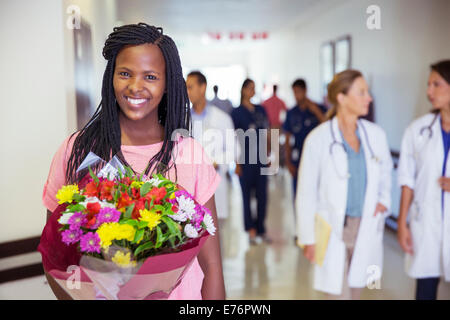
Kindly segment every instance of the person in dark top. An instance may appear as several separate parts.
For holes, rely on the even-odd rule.
[[[286,136],[286,146],[285,150],[286,154],[286,166],[291,174],[293,179],[293,194],[295,198],[297,184],[297,178],[301,155],[303,145],[306,137],[317,125],[325,120],[326,107],[322,105],[312,102],[307,96],[307,87],[306,82],[302,79],[298,79],[293,82],[292,87],[295,98],[297,104],[287,112],[285,121],[282,128]]]
[[[270,129],[268,118],[265,110],[262,106],[253,104],[250,100],[255,95],[255,86],[254,81],[250,79],[246,79],[243,84],[241,92],[241,105],[233,110],[231,114],[241,145],[241,156],[236,166],[236,173],[239,177],[242,190],[244,211],[244,221],[245,229],[249,234],[250,244],[256,244],[261,241],[270,242],[270,239],[266,236],[265,223],[267,200],[267,176],[260,173],[262,169],[269,163],[260,156],[260,139],[265,139],[266,137],[260,134],[260,129]],[[257,202],[257,212],[256,219],[252,217],[250,204],[254,192]]]

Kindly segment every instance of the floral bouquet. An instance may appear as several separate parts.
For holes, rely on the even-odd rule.
[[[196,203],[193,197],[179,186],[158,174],[148,178],[144,175],[135,175],[130,168],[123,166],[115,156],[97,175],[92,170],[90,165],[103,161],[94,154],[90,153],[77,172],[88,167],[89,171],[79,184],[66,185],[61,188],[56,195],[59,205],[47,223],[44,229],[38,249],[42,253],[44,267],[73,298],[124,299],[163,299],[168,297],[181,281],[209,235],[214,235],[216,229],[210,212],[207,208]],[[74,290],[67,281],[73,274],[67,272],[67,268],[79,267],[79,280],[85,288]]]

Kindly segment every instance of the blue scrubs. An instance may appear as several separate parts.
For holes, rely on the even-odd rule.
[[[367,183],[365,155],[359,132],[359,130],[356,130],[356,134],[360,143],[360,147],[358,152],[355,152],[346,141],[341,133],[342,138],[345,150],[347,154],[348,162],[348,170],[350,177],[348,180],[347,195],[346,216],[355,217],[361,217],[364,205],[366,187]]]
[[[441,124],[441,129],[443,141],[444,153],[444,161],[442,170],[442,174],[443,178],[445,176],[447,159],[448,159],[448,155],[450,147],[450,132],[445,132],[442,127],[442,125]],[[441,201],[442,209],[442,215],[444,212],[444,190],[442,190],[442,203]]]
[[[291,157],[290,161],[294,166],[299,167],[300,161],[303,145],[307,135],[319,124],[319,121],[314,114],[307,109],[302,111],[298,105],[297,105],[291,109],[287,112],[285,121],[283,125],[283,130],[293,135],[294,139],[294,144],[292,148]],[[294,195],[296,194],[297,182],[297,177],[293,177],[293,185]],[[319,107],[324,114],[327,110],[325,106],[318,104]]]
[[[258,235],[265,235],[265,227],[264,223],[266,215],[267,199],[267,176],[261,174],[261,168],[265,166],[259,159],[259,138],[258,131],[256,131],[257,141],[256,145],[250,145],[250,141],[249,137],[245,137],[244,146],[241,147],[242,152],[243,162],[239,161],[242,168],[242,175],[240,178],[240,182],[242,190],[244,210],[244,222],[245,230],[256,229]],[[259,105],[255,105],[253,113],[245,107],[241,105],[232,111],[231,116],[236,130],[241,129],[245,132],[250,129],[269,129],[269,124],[267,115],[264,108]],[[257,215],[255,220],[251,213],[251,199],[253,192],[257,200]],[[249,161],[257,159],[255,164]]]

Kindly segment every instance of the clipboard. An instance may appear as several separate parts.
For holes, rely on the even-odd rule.
[[[316,213],[315,216],[315,263],[320,266],[322,266],[324,261],[332,229],[331,226],[323,217]],[[303,249],[305,246],[301,244],[297,241],[298,246]]]

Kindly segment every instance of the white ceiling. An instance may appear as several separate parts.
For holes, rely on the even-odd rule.
[[[117,0],[118,19],[123,23],[131,23],[144,22],[154,25],[161,26],[172,31],[197,32],[218,31],[216,32],[231,31],[264,31],[273,32],[308,16],[320,5],[334,0]]]

